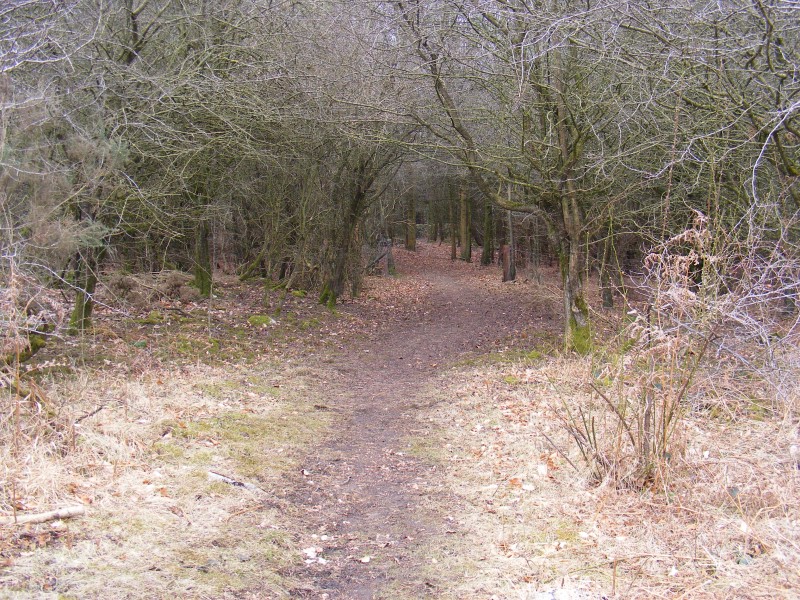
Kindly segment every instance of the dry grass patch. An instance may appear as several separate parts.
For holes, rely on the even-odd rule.
[[[457,533],[446,538],[431,570],[453,573],[449,580],[462,582],[440,596],[456,598],[547,598],[551,592],[562,598],[792,598],[800,587],[800,545],[796,542],[800,521],[800,473],[797,454],[798,428],[791,412],[745,412],[731,419],[732,409],[709,411],[705,405],[686,403],[675,442],[676,451],[652,485],[637,489],[620,488],[606,480],[597,484],[558,416],[565,408],[595,410],[597,437],[617,435],[617,419],[585,382],[593,371],[590,359],[550,358],[533,363],[527,360],[461,369],[458,385],[449,386],[431,417],[443,434],[434,445],[443,448],[447,485],[458,501],[442,509],[451,513]],[[710,390],[701,384],[698,394]]]
[[[281,504],[272,492],[280,477],[322,433],[331,420],[330,413],[316,410],[310,388],[313,372],[263,362],[249,365],[244,373],[230,366],[198,365],[155,369],[139,378],[86,369],[74,377],[52,380],[26,399],[3,389],[3,443],[0,453],[0,513],[6,515],[33,513],[67,505],[84,505],[86,517],[37,525],[1,527],[0,535],[0,593],[21,597],[98,598],[187,597],[285,597],[290,586],[278,573],[297,551],[282,523]],[[209,470],[248,486],[234,485],[209,477]]]

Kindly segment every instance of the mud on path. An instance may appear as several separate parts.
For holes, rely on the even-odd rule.
[[[338,351],[326,358],[335,374],[320,394],[320,409],[338,412],[342,422],[329,439],[310,453],[300,470],[286,482],[284,500],[304,528],[301,543],[307,549],[305,565],[291,574],[304,584],[292,590],[293,597],[358,599],[439,596],[448,586],[425,561],[424,549],[448,534],[456,533],[451,519],[431,507],[446,505],[447,497],[429,503],[431,494],[448,494],[436,484],[438,466],[414,455],[408,448],[414,437],[437,435],[420,417],[431,402],[438,381],[455,361],[506,347],[521,338],[524,331],[548,332],[556,340],[559,326],[551,302],[538,299],[533,284],[501,284],[498,269],[450,261],[447,249],[424,245],[417,254],[397,252],[401,278],[376,283],[384,297],[378,303],[369,300],[345,304],[341,310],[371,326],[371,332],[342,341]]]

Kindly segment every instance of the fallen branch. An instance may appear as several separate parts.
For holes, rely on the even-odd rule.
[[[0,525],[26,524],[29,523],[42,523],[55,520],[81,516],[85,514],[85,510],[83,506],[79,505],[59,509],[42,513],[32,514],[27,514],[14,516],[0,517]]]
[[[105,405],[100,405],[98,408],[75,419],[74,424],[75,426],[84,420],[98,413],[105,408]]]
[[[241,482],[220,474],[212,471],[208,471],[208,475],[210,479],[223,482],[236,487],[242,487],[254,491],[259,491],[267,494],[266,490],[265,490],[253,484],[245,482]]]
[[[367,265],[364,269],[365,272],[369,271],[369,270],[381,261],[389,252],[388,248],[376,258],[374,259],[369,263]]]

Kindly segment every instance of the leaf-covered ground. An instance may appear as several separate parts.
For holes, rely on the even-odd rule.
[[[196,304],[161,292],[125,312],[101,307],[92,334],[49,347],[37,360],[43,372],[27,397],[4,396],[0,514],[28,514],[71,505],[85,506],[86,516],[36,525],[0,526],[0,597],[107,598],[602,598],[792,598],[800,588],[798,432],[795,413],[758,403],[742,415],[687,411],[681,454],[665,489],[623,490],[591,483],[556,416],[560,408],[596,403],[585,382],[592,360],[561,355],[557,273],[546,269],[537,277],[503,285],[497,268],[449,261],[449,248],[423,244],[417,254],[396,250],[400,276],[368,279],[364,294],[330,312],[300,291],[265,291],[261,284],[221,279],[214,300]],[[160,290],[158,281],[141,281],[140,289]],[[126,306],[124,298],[112,300],[109,289],[108,306]]]

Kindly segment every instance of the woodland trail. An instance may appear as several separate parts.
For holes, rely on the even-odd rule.
[[[295,517],[307,524],[303,543],[323,552],[306,561],[307,566],[292,575],[305,583],[291,592],[294,597],[357,599],[438,597],[446,585],[424,561],[424,549],[442,536],[455,533],[446,515],[438,514],[429,501],[431,494],[448,494],[436,484],[438,466],[407,452],[410,438],[437,434],[418,418],[436,394],[436,383],[453,361],[501,347],[525,328],[536,322],[548,329],[558,326],[530,294],[530,287],[499,283],[498,269],[451,262],[441,248],[423,246],[419,256],[404,252],[400,257],[401,285],[416,290],[416,294],[397,297],[397,303],[359,303],[346,305],[342,309],[370,323],[380,323],[371,333],[344,341],[339,351],[328,358],[338,376],[323,393],[325,407],[340,413],[341,425],[323,445],[312,450],[301,469],[287,481],[284,500],[296,511]]]

